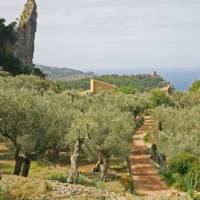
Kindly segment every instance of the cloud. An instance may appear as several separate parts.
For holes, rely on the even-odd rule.
[[[38,28],[36,40],[35,62],[45,64],[60,66],[70,66],[79,69],[85,68],[86,70],[105,69],[110,66],[113,70],[122,66],[161,66],[165,67],[169,66],[199,66],[200,38],[199,40],[200,28],[200,1],[198,0],[139,0],[48,0],[37,0],[38,6]],[[0,11],[1,15],[10,21],[15,19],[20,14],[25,0],[7,0],[0,2]]]

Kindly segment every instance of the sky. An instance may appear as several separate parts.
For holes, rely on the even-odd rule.
[[[188,68],[193,67],[200,68],[200,0],[36,0],[38,7],[38,24],[35,45],[34,63],[60,67],[69,67],[80,70],[89,71],[93,71],[97,73],[137,73],[140,71],[158,69]],[[20,17],[25,0],[0,0],[0,17],[4,18],[10,22]]]

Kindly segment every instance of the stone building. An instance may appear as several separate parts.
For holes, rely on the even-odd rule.
[[[99,91],[109,91],[114,92],[118,89],[117,88],[116,86],[105,82],[92,79],[90,81],[90,89],[91,93],[97,93]]]
[[[166,87],[161,88],[161,92],[162,91],[170,95],[174,94],[173,93],[173,87],[171,85],[167,85]]]
[[[82,95],[91,94],[95,94],[99,91],[104,91],[115,92],[117,91],[117,87],[114,85],[101,81],[93,79],[91,79],[90,82],[90,90],[84,91],[79,94]]]

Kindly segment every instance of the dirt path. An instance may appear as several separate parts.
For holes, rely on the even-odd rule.
[[[143,139],[149,129],[153,128],[155,125],[154,121],[149,117],[147,116],[146,115],[144,124],[138,129],[136,133],[133,137],[133,150],[130,156],[131,167],[133,179],[136,191],[140,196],[146,196],[155,198],[162,194],[162,193],[166,194],[166,192],[169,193],[174,193],[172,192],[174,191],[167,187],[165,183],[160,177],[150,157],[150,155],[144,143]]]

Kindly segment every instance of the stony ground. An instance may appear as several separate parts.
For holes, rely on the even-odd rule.
[[[109,192],[105,190],[99,190],[95,188],[91,187],[87,187],[79,185],[74,185],[61,183],[56,181],[43,180],[26,178],[9,175],[2,175],[0,182],[0,186],[5,195],[7,194],[10,197],[4,198],[7,200],[7,198],[11,199],[36,200],[51,200],[78,199],[92,199],[97,199],[120,200],[125,200],[124,194],[118,194]]]

